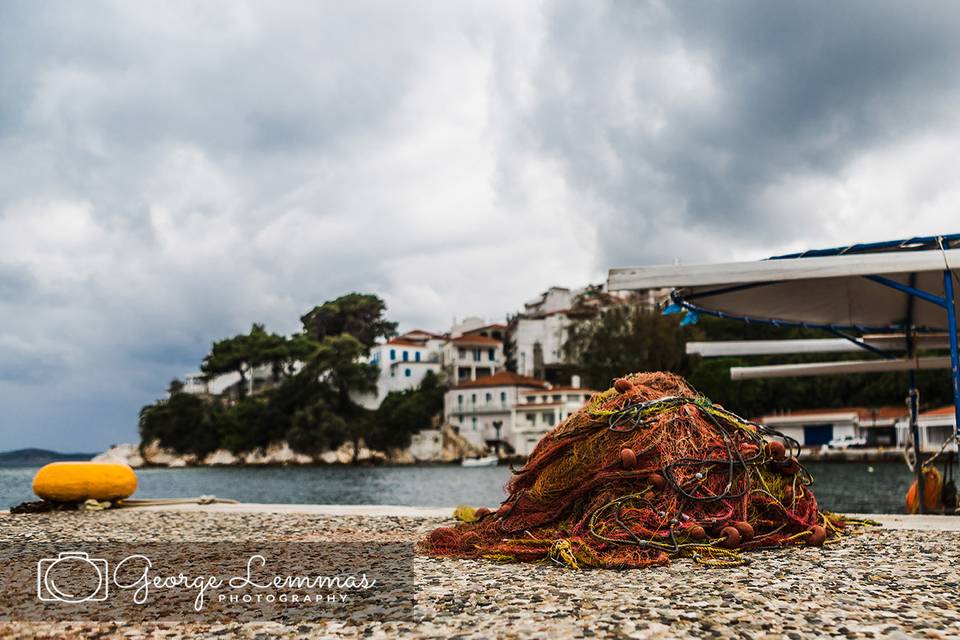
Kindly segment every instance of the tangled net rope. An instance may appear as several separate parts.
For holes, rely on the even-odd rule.
[[[568,417],[543,437],[523,468],[517,471],[506,486],[509,497],[498,510],[459,509],[460,525],[435,529],[418,546],[422,552],[435,556],[516,561],[550,560],[574,568],[590,567],[627,568],[669,564],[671,558],[691,557],[700,564],[723,566],[746,564],[745,551],[795,544],[817,546],[838,540],[854,524],[866,524],[820,511],[810,486],[814,480],[797,459],[799,443],[783,434],[744,419],[698,395],[680,376],[658,372],[635,374],[616,380],[613,388],[595,395],[585,407]]]

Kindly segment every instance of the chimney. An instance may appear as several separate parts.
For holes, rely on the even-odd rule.
[[[571,386],[575,388],[580,388],[581,386],[581,377],[578,375],[572,375],[571,378]]]

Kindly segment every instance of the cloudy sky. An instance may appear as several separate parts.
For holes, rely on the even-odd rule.
[[[300,315],[314,304],[352,289],[378,292],[403,328],[446,329],[455,315],[501,318],[546,287],[601,281],[610,266],[755,258],[794,249],[960,230],[960,6],[955,3],[581,2],[283,2],[12,2],[0,7],[0,450],[29,446],[89,451],[136,438],[137,409],[160,395],[170,379],[195,369],[211,341],[263,321],[274,331],[294,332]]]

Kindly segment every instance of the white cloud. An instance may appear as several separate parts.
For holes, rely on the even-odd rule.
[[[233,1],[152,5],[116,2],[18,5],[0,25],[0,342],[0,449],[31,445],[87,450],[134,438],[137,408],[160,393],[170,378],[194,369],[211,341],[263,320],[273,331],[294,332],[300,314],[322,300],[352,290],[376,291],[402,325],[443,330],[455,315],[499,319],[548,286],[597,282],[608,267],[682,259],[686,262],[757,257],[793,248],[950,229],[959,196],[951,174],[960,127],[945,105],[958,90],[951,59],[959,29],[954,19],[907,20],[893,8],[874,10],[868,31],[851,40],[844,16],[804,23],[783,10],[688,8],[678,4],[448,3],[417,7],[390,3],[262,3]],[[873,62],[890,40],[916,44],[894,64]],[[796,37],[768,38],[786,23],[799,27]],[[821,48],[805,48],[814,29]]]

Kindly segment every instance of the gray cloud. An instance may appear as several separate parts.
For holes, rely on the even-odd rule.
[[[951,4],[824,3],[791,7],[761,3],[444,3],[430,8],[387,3],[120,3],[7,3],[0,25],[0,356],[0,449],[31,444],[83,450],[134,438],[137,408],[160,394],[170,378],[194,369],[212,340],[262,321],[276,331],[294,332],[300,314],[322,300],[352,289],[379,291],[403,325],[443,329],[455,315],[499,318],[548,285],[599,281],[611,265],[763,256],[792,248],[950,230],[960,198],[953,174],[960,127],[952,106],[957,97],[958,12]]]

